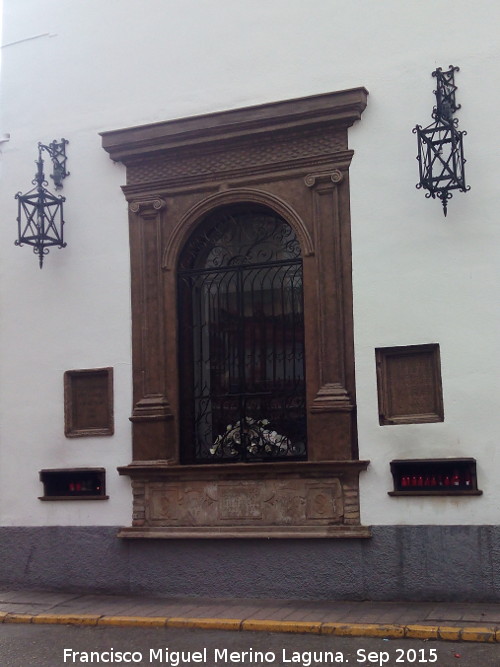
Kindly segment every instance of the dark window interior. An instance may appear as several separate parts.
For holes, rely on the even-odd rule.
[[[181,449],[183,463],[197,463],[302,459],[306,457],[306,417],[302,262],[300,246],[292,227],[282,218],[269,209],[251,204],[220,208],[208,215],[199,225],[186,244],[180,258],[178,275],[179,331],[181,370]]]

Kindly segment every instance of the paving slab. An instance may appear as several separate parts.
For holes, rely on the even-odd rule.
[[[221,629],[221,623],[227,623],[228,629],[239,630],[290,632],[308,632],[358,636],[385,636],[389,637],[414,636],[430,639],[440,637],[451,640],[459,637],[464,641],[500,641],[500,604],[486,603],[411,602],[250,599],[241,598],[221,599],[161,597],[149,595],[114,595],[94,593],[28,590],[11,590],[0,587],[0,623],[48,623],[97,624],[146,626],[149,622],[165,626]]]

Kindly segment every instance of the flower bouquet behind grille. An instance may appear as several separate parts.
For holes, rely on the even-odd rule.
[[[285,455],[292,453],[292,443],[287,437],[278,433],[270,427],[270,422],[266,419],[257,420],[249,417],[245,417],[234,424],[228,424],[225,433],[217,436],[210,450],[211,455],[219,457],[239,457],[271,458]]]

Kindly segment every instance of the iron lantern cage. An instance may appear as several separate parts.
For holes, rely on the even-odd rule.
[[[44,257],[49,253],[49,247],[65,248],[67,244],[64,240],[64,228],[63,205],[65,197],[52,194],[47,188],[48,183],[45,178],[42,151],[48,152],[53,164],[53,172],[51,176],[57,189],[62,188],[62,180],[70,174],[66,169],[66,153],[65,148],[68,142],[64,137],[60,142],[54,140],[50,145],[38,144],[38,157],[36,161],[37,169],[33,183],[35,187],[25,194],[18,193],[14,196],[18,201],[18,237],[14,244],[18,246],[28,245],[33,247],[33,252],[39,257],[39,265],[42,269]]]
[[[462,106],[457,104],[455,95],[457,88],[454,82],[454,73],[460,71],[458,67],[450,66],[449,70],[443,72],[441,68],[437,68],[431,75],[437,79],[437,87],[434,93],[436,97],[436,105],[433,109],[432,116],[435,122],[424,128],[418,124],[412,131],[417,134],[418,144],[419,182],[415,187],[427,190],[426,197],[440,200],[442,204],[444,215],[447,215],[448,202],[453,196],[453,190],[467,192],[471,188],[466,184],[465,175],[465,162],[463,144],[463,137],[468,133],[458,130],[458,120],[452,116]]]

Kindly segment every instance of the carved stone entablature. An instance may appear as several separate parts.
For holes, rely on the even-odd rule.
[[[127,186],[171,186],[270,173],[285,170],[319,168],[330,163],[334,155],[337,162],[348,163],[352,154],[348,149],[347,128],[360,118],[366,104],[367,92],[363,87],[349,90],[194,117],[103,133],[103,145],[113,159],[127,165]]]
[[[191,466],[181,467],[157,466],[152,474],[150,467],[134,465],[119,469],[121,474],[130,475],[133,481],[134,503],[134,526],[122,530],[120,535],[128,537],[223,537],[228,535],[242,537],[370,537],[370,530],[360,525],[359,508],[359,473],[367,467],[367,461],[300,465],[293,463],[252,465],[204,466],[202,470]]]

